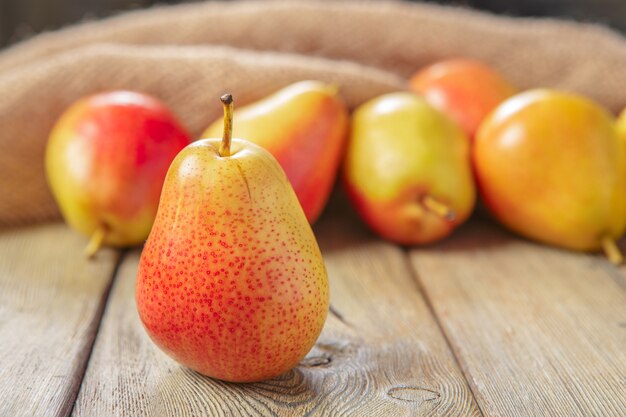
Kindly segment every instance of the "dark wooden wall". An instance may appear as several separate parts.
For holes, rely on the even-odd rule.
[[[122,11],[146,7],[156,4],[177,3],[190,0],[0,0],[0,47],[10,44],[42,31],[55,29],[68,24],[86,19],[108,16]],[[572,18],[577,20],[597,22],[609,25],[626,33],[626,0],[429,0],[433,2],[455,4],[516,16],[559,16]]]

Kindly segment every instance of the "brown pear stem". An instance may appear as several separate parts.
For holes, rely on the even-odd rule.
[[[219,154],[223,157],[227,157],[231,155],[231,146],[233,126],[233,99],[231,94],[225,94],[219,98],[222,101],[224,110],[224,123],[223,138],[219,150]]]
[[[427,210],[449,221],[453,221],[456,219],[456,215],[455,211],[448,206],[432,197],[432,196],[427,195],[422,198],[421,203]]]
[[[103,225],[100,225],[93,233],[84,251],[85,256],[89,259],[93,258],[93,257],[101,247],[108,232],[107,228]]]
[[[616,265],[619,265],[623,263],[624,259],[622,254],[614,239],[609,236],[604,236],[601,241],[601,244],[604,252],[610,262]]]

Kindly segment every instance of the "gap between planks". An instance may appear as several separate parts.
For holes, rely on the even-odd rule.
[[[626,323],[626,293],[623,288],[624,268],[618,270],[600,256],[573,253],[543,246],[515,237],[489,222],[477,219],[465,226],[450,239],[432,247],[409,250],[416,278],[469,383],[483,413],[487,416],[626,416],[625,392],[626,358],[624,352],[625,330],[619,323]]]
[[[112,288],[118,275],[121,266],[128,253],[128,250],[116,250],[117,258],[108,283],[102,295],[100,304],[94,315],[92,326],[93,330],[89,334],[90,343],[85,348],[86,352],[85,355],[86,357],[81,368],[78,369],[76,377],[77,383],[73,391],[75,392],[73,398],[71,398],[71,407],[68,413],[64,414],[69,416],[73,413],[80,387],[81,386],[87,370],[88,365],[90,361],[96,339],[100,329],[103,317],[107,307]]]
[[[461,371],[470,389],[474,401],[481,415],[487,416],[482,408],[480,403],[476,397],[476,388],[471,379],[467,369],[459,358],[458,353],[454,346],[450,340],[445,328],[433,305],[431,300],[420,279],[419,274],[414,263],[411,262],[409,249],[405,247],[404,250],[406,258],[406,262],[412,278],[414,280],[419,292],[422,296],[426,305],[443,336],[448,347],[452,353],[456,364]]]
[[[105,305],[114,267],[118,260],[118,255],[110,249],[102,250],[94,261],[88,262],[81,254],[86,240],[62,224],[49,224],[0,230],[0,350],[0,416],[32,416],[37,415],[66,416],[70,413],[78,392]]]

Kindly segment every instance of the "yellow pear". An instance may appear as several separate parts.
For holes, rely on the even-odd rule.
[[[377,233],[383,237],[402,244],[421,244],[435,241],[448,235],[471,214],[475,201],[475,191],[470,164],[469,141],[458,126],[415,94],[400,92],[384,95],[369,101],[357,109],[352,118],[352,129],[345,160],[344,178],[347,190],[357,210],[365,222]]]

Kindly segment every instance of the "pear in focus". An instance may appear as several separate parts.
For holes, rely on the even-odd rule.
[[[313,224],[324,208],[334,184],[347,137],[348,121],[348,112],[335,87],[318,81],[303,81],[288,86],[259,101],[237,109],[235,115],[234,136],[244,138],[268,150],[278,161],[285,172],[303,208],[309,222]],[[222,120],[217,120],[204,132],[203,137],[219,137],[223,129]]]
[[[485,121],[478,132],[473,150],[473,154],[476,176],[485,205],[498,220],[517,233],[534,240],[574,250],[587,251],[604,250],[613,262],[620,263],[622,259],[614,241],[621,237],[626,227],[626,143],[619,139],[613,118],[605,109],[588,99],[577,95],[551,90],[531,90],[513,97],[501,104]]]
[[[140,244],[147,238],[156,214],[161,190],[168,167],[180,150],[190,143],[189,135],[166,106],[155,98],[143,94],[127,91],[114,91],[90,96],[77,101],[60,118],[52,130],[46,149],[45,164],[47,178],[53,194],[67,223],[75,230],[92,237],[85,253],[92,256],[101,245],[126,246]]]
[[[210,377],[237,382],[257,381],[274,377],[294,367],[312,347],[322,329],[329,306],[329,287],[324,263],[314,235],[294,192],[276,159],[261,147],[241,139],[232,139],[232,96],[222,96],[225,107],[224,138],[197,141],[183,149],[173,162],[167,174],[155,223],[142,253],[137,277],[136,296],[138,312],[147,332],[156,344],[179,363]]]
[[[389,240],[402,244],[423,244],[433,242],[448,235],[471,215],[475,202],[475,190],[470,163],[469,141],[458,126],[415,94],[402,92],[384,95],[369,101],[357,109],[353,116],[352,131],[347,150],[344,171],[345,186],[356,209],[366,223],[379,235]]]

